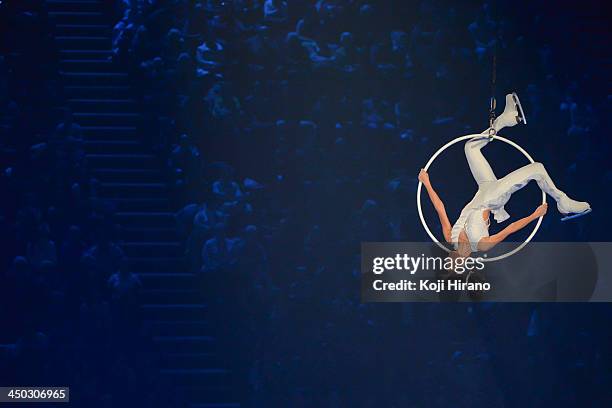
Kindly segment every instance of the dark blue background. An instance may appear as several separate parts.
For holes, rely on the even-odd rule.
[[[0,385],[70,385],[73,406],[214,407],[228,406],[419,407],[610,406],[610,306],[589,304],[360,304],[359,246],[362,241],[428,241],[415,213],[416,174],[438,147],[455,137],[487,128],[493,53],[496,57],[496,95],[501,113],[505,93],[518,92],[529,124],[502,131],[545,165],[557,185],[573,197],[591,202],[593,214],[564,224],[552,204],[536,241],[609,241],[610,155],[609,126],[610,14],[602,2],[491,1],[274,1],[194,2],[178,0],[77,2],[28,0],[0,3],[0,84],[2,172],[1,180]],[[475,190],[460,144],[436,160],[429,173],[453,221]],[[485,149],[498,177],[526,163],[523,156],[496,141]],[[525,216],[540,203],[536,184],[519,191],[506,207],[513,217]],[[425,216],[439,237],[434,209],[424,199]]]

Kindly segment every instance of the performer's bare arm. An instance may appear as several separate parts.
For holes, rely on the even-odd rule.
[[[419,174],[418,179],[422,182],[426,189],[430,199],[438,215],[442,228],[445,240],[450,243],[451,241],[451,225],[446,212],[444,204],[432,186],[428,174],[425,170],[421,169]]]
[[[533,221],[546,214],[547,210],[547,204],[542,204],[530,215],[512,223],[498,233],[481,239],[478,243],[478,251],[486,251],[492,248],[499,243],[503,241],[510,235],[520,230],[525,227]]]

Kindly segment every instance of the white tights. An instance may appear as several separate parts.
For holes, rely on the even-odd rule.
[[[488,187],[495,189],[498,194],[512,193],[522,188],[532,180],[536,181],[540,189],[549,195],[557,202],[565,195],[562,191],[558,189],[544,167],[542,163],[532,163],[513,171],[500,179],[496,177],[489,163],[480,150],[489,143],[488,131],[484,131],[482,136],[476,136],[465,143],[465,154],[472,174],[479,187],[484,183],[496,183],[496,185]]]

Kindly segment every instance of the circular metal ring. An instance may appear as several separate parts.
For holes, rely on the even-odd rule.
[[[441,243],[433,234],[430,230],[424,218],[421,206],[421,198],[422,182],[419,181],[417,189],[417,195],[416,199],[417,203],[417,207],[422,225],[429,236],[436,245],[447,252],[451,251]],[[543,216],[540,216],[535,227],[526,240],[513,250],[498,256],[490,258],[483,258],[483,261],[490,262],[500,260],[510,256],[516,253],[526,246],[530,242],[537,232],[543,220]],[[430,166],[441,153],[451,146],[459,142],[478,136],[484,136],[481,134],[472,134],[470,135],[460,136],[448,142],[434,153],[423,169],[427,171]],[[514,142],[496,134],[495,139],[506,143],[512,146],[518,150],[528,159],[530,163],[534,163],[533,158],[520,146]],[[546,193],[542,192],[542,204],[546,204]]]

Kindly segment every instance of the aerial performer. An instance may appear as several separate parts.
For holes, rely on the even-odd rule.
[[[467,141],[464,148],[467,161],[472,174],[478,186],[478,190],[471,201],[465,206],[456,222],[451,224],[442,201],[431,184],[428,173],[421,168],[418,178],[423,184],[438,215],[445,240],[453,245],[456,256],[466,257],[475,252],[489,250],[512,234],[522,229],[547,212],[547,204],[539,205],[531,215],[513,222],[499,232],[492,235],[489,234],[490,219],[491,213],[499,224],[510,217],[503,207],[510,199],[513,193],[526,186],[533,179],[540,189],[556,201],[559,212],[564,215],[563,221],[579,217],[592,212],[589,203],[573,200],[557,187],[541,163],[531,163],[516,170],[499,179],[495,175],[491,166],[483,154],[482,149],[492,141],[501,129],[527,123],[521,104],[516,93],[506,95],[506,105],[503,113],[494,120],[489,128]]]

